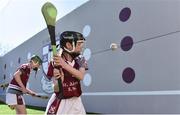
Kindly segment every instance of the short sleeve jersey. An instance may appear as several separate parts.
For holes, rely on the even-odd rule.
[[[15,71],[21,71],[22,74],[21,74],[20,78],[24,86],[26,87],[29,77],[30,73],[30,66],[29,68],[28,64],[23,64]],[[13,78],[10,83],[9,87],[12,88],[21,90],[19,89],[21,88],[17,82],[14,77]]]
[[[63,96],[64,98],[79,97],[82,93],[80,84],[80,80],[74,77],[73,76],[73,75],[64,69],[62,69],[64,73],[63,91]],[[88,69],[87,63],[84,57],[79,57],[75,59],[75,63],[73,67],[74,68],[79,70],[81,68],[85,68],[85,70],[89,70]],[[48,69],[47,77],[48,75],[50,79],[53,75],[53,71],[54,67],[53,67],[52,63],[50,63]],[[58,94],[58,92],[56,92],[54,93]]]

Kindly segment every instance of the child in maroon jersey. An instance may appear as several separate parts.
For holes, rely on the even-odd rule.
[[[85,110],[80,97],[82,93],[81,88],[80,81],[83,80],[85,72],[88,68],[87,69],[87,64],[85,58],[80,55],[82,53],[82,49],[85,41],[85,39],[82,34],[77,32],[71,31],[64,31],[60,36],[60,46],[63,50],[63,52],[61,56],[57,55],[53,56],[53,60],[50,64],[49,66],[47,75],[49,78],[54,77],[57,79],[61,79],[62,83],[62,87],[61,91],[58,87],[58,81],[55,85],[54,89],[54,93],[48,103],[45,114],[86,114]]]
[[[29,77],[31,70],[35,70],[36,73],[38,69],[42,63],[42,61],[39,56],[35,55],[34,54],[31,58],[29,63],[23,64],[19,67],[15,73],[14,72],[13,78],[9,84],[8,88],[7,89],[6,98],[6,102],[9,106],[12,109],[16,109],[16,114],[27,114],[25,104],[24,99],[22,95],[27,93],[32,95],[36,95],[34,94],[36,93],[27,88],[26,87]]]

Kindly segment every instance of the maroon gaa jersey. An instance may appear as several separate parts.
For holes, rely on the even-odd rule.
[[[64,73],[63,89],[63,96],[64,98],[79,97],[82,93],[80,84],[80,80],[74,77],[73,76],[73,75],[64,69],[62,69]],[[79,57],[74,60],[75,62],[73,66],[74,68],[79,70],[79,68],[85,68],[86,70],[88,69],[87,64],[87,63],[84,57]],[[50,62],[48,69],[47,75],[49,78],[50,79],[53,75],[53,70],[54,68],[52,62]],[[58,94],[58,92],[54,92],[56,93],[57,96]],[[65,62],[68,63],[68,61]]]
[[[30,66],[29,68],[28,64],[23,64],[15,71],[19,71],[18,70],[22,72],[20,73],[22,73],[20,77],[22,82],[25,87],[26,87],[29,77],[30,73]],[[11,88],[19,90],[21,90],[21,88],[16,81],[14,77],[13,78],[10,83],[8,87]]]

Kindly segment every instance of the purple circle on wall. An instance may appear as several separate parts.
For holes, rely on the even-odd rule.
[[[129,36],[124,37],[121,41],[121,45],[120,43],[121,48],[123,51],[127,51],[131,49],[133,45],[133,39]]]
[[[135,77],[135,72],[132,68],[128,67],[129,68],[124,69],[122,75],[123,80],[127,83],[132,83],[130,82],[134,81]]]
[[[120,11],[119,16],[120,21],[124,22],[128,20],[130,18],[131,12],[130,8],[126,7],[124,8]]]
[[[4,64],[4,69],[6,69],[6,64]]]
[[[5,81],[6,77],[6,76],[5,73],[3,78]]]
[[[21,58],[19,56],[18,60],[18,64],[22,63],[21,62]]]

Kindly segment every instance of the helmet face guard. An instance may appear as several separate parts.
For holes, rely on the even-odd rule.
[[[62,48],[69,53],[73,53],[75,50],[76,45],[78,41],[85,41],[85,39],[81,33],[73,31],[67,31],[63,32],[60,36],[60,44],[61,48]],[[66,48],[66,44],[67,42],[71,43],[73,47],[73,49],[71,51]]]

